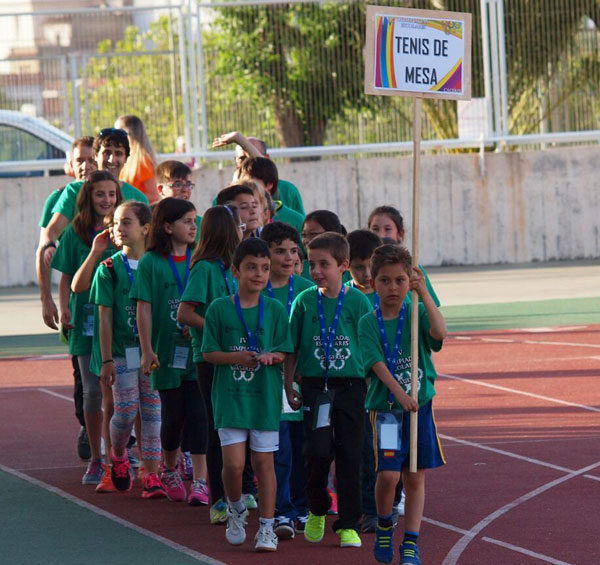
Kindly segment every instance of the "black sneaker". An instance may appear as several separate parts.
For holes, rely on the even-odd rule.
[[[303,516],[298,516],[295,523],[295,532],[298,533],[304,532],[306,523],[308,519],[308,515],[301,515]]]
[[[82,426],[78,437],[77,444],[77,453],[80,459],[85,460],[89,460],[91,457],[91,450],[88,435],[85,427]]]
[[[295,535],[295,531],[294,522],[289,518],[284,516],[280,516],[275,519],[274,531],[278,538],[278,539],[283,540],[293,539]]]

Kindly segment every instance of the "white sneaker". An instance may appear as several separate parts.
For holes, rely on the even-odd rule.
[[[227,525],[225,535],[228,542],[233,545],[240,545],[244,543],[246,536],[245,528],[247,520],[248,513],[247,509],[240,513],[229,506],[227,513]]]
[[[258,531],[255,536],[255,551],[260,552],[276,551],[278,543],[278,539],[272,527],[273,526],[261,525]]]
[[[405,500],[406,496],[403,490],[401,494],[401,499],[398,504],[397,507],[398,515],[400,516],[404,516],[405,514]]]

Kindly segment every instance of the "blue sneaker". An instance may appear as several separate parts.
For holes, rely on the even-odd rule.
[[[418,546],[413,542],[405,542],[401,547],[401,554],[400,565],[421,565],[419,554]]]
[[[384,527],[377,526],[375,530],[375,537],[374,550],[373,552],[375,560],[381,563],[390,563],[393,559],[394,555],[393,542],[394,526]]]
[[[101,461],[93,460],[88,463],[86,471],[82,479],[82,485],[98,485],[100,482],[104,473]]]

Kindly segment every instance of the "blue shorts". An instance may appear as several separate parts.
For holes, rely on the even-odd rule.
[[[418,434],[417,469],[430,469],[439,467],[445,464],[445,461],[439,439],[433,414],[432,400],[418,409]],[[375,465],[376,471],[401,471],[403,467],[408,467],[410,462],[410,412],[403,412],[400,450],[379,449],[379,441],[376,422],[377,411],[371,409],[369,415],[373,431],[373,444],[375,455]]]

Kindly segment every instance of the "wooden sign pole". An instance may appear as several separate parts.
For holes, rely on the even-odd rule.
[[[413,107],[413,195],[412,218],[412,259],[414,267],[419,265],[419,220],[421,173],[420,163],[421,159],[422,113],[422,99],[415,96]],[[418,352],[419,295],[414,289],[412,293],[411,320],[411,397],[418,402],[418,390],[419,386],[418,373],[419,350]],[[418,412],[410,412],[410,464],[409,471],[413,473],[417,472]]]

